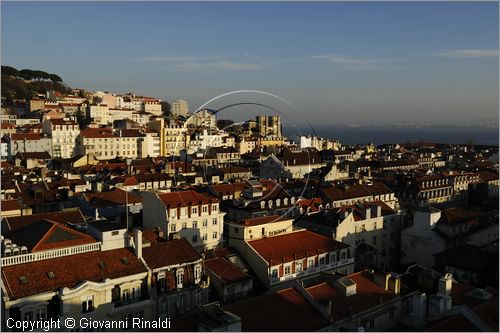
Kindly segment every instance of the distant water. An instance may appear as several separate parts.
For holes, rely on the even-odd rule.
[[[499,132],[498,128],[477,127],[434,127],[412,128],[388,127],[342,127],[338,126],[328,127],[322,127],[314,126],[314,131],[318,137],[337,139],[342,143],[347,144],[365,144],[369,142],[376,144],[417,142],[421,141],[437,143],[455,143],[462,144],[471,141],[476,144],[489,145],[499,145]],[[294,129],[284,129],[285,135],[297,141],[296,135],[300,135],[298,131]],[[312,130],[304,128],[301,132],[305,135],[312,134]]]

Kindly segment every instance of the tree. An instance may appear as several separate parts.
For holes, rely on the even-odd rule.
[[[63,82],[62,78],[59,76],[55,74],[48,74],[48,78],[54,82]]]
[[[234,124],[234,121],[227,119],[219,119],[221,120],[217,120],[217,127],[220,129],[225,129]]]
[[[171,112],[171,104],[166,101],[162,101],[161,104],[162,112],[164,117],[168,117]]]
[[[1,66],[1,74],[3,75],[7,75],[17,77],[19,76],[19,71],[16,69],[10,66]]]
[[[87,127],[90,122],[90,120],[86,118],[86,117],[82,110],[80,108],[76,113],[76,120],[79,125],[80,130],[87,128]]]

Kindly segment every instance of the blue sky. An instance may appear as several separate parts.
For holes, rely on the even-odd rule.
[[[498,2],[471,3],[455,2],[386,3],[292,2],[240,3],[112,2],[56,2],[50,3],[2,2],[1,42],[2,65],[43,70],[61,75],[69,86],[118,92],[131,91],[168,100],[184,98],[193,109],[215,96],[228,91],[243,89],[263,90],[278,95],[291,103],[314,124],[350,122],[387,123],[411,121],[474,123],[498,122]]]

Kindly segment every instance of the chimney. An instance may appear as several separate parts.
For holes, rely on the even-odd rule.
[[[142,232],[140,229],[136,229],[134,233],[134,245],[135,253],[138,258],[142,258]]]
[[[391,276],[390,273],[380,272],[374,272],[373,276],[374,280],[375,283],[385,290],[388,290],[389,288],[389,280]]]
[[[446,296],[450,296],[451,292],[453,279],[451,273],[446,273],[444,277],[440,278],[438,282],[438,294],[441,295]]]
[[[361,209],[362,211],[362,216],[364,220],[372,219],[371,218],[371,208],[369,206],[365,206]]]
[[[388,287],[393,293],[397,295],[400,294],[400,278],[394,275],[390,277],[388,283]]]

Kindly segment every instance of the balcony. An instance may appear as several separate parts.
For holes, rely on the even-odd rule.
[[[134,304],[142,302],[150,299],[148,295],[147,294],[145,295],[141,295],[140,297],[127,300],[118,300],[113,302],[114,308],[118,308]]]

